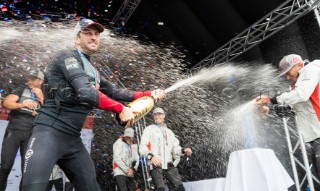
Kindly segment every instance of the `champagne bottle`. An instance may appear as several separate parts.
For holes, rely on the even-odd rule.
[[[143,117],[148,113],[151,111],[154,106],[155,101],[153,97],[149,97],[146,96],[142,97],[133,101],[128,104],[128,107],[134,109],[132,110],[142,111],[139,113],[135,113],[134,116],[134,123],[136,122]],[[122,122],[120,119],[119,114],[117,114],[116,117],[117,120],[120,125],[125,126],[127,122]]]

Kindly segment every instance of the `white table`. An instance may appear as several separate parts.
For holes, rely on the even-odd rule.
[[[224,191],[287,191],[289,187],[293,185],[294,183],[274,153],[273,150],[256,148],[257,149],[251,149],[236,151],[231,153],[229,160],[225,185]]]

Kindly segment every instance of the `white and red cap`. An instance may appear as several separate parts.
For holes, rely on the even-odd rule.
[[[300,55],[294,54],[289,54],[291,55],[284,56],[282,60],[280,61],[279,65],[280,71],[280,75],[278,76],[281,76],[287,73],[292,67],[301,62],[303,62],[303,61]]]

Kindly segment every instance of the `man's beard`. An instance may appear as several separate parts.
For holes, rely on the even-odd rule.
[[[97,50],[93,50],[85,49],[86,53],[89,55],[91,55],[97,52]]]
[[[82,48],[85,52],[85,54],[91,55],[97,52],[98,50],[98,48],[94,50],[90,50],[87,46],[85,46]]]

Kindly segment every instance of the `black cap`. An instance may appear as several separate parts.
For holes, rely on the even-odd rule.
[[[74,29],[75,36],[76,35],[80,34],[78,33],[90,27],[91,26],[95,26],[98,30],[100,33],[104,31],[104,27],[100,24],[89,19],[82,19],[82,20],[78,22]]]
[[[29,76],[37,77],[38,78],[42,80],[44,80],[44,74],[40,71],[32,70],[30,71],[29,72]]]

